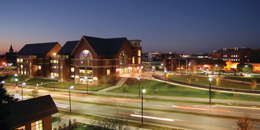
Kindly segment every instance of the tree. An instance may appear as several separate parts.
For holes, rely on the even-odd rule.
[[[256,63],[260,63],[260,49],[256,49],[250,57],[249,61],[250,59],[250,62]]]
[[[216,86],[218,86],[218,90],[220,85],[221,85],[221,81],[220,77],[217,77],[216,80]]]
[[[196,74],[197,67],[196,62],[195,60],[191,60],[189,63],[189,64],[188,68],[190,73],[192,76],[193,79],[193,75]]]
[[[122,90],[125,94],[125,98],[126,97],[126,93],[130,91],[129,90],[128,87],[125,83]]]
[[[32,96],[34,98],[38,97],[38,91],[39,90],[35,89],[31,91],[30,96]]]
[[[191,82],[191,78],[190,75],[187,79],[188,86]]]
[[[254,90],[255,90],[257,86],[256,79],[252,79],[251,86],[252,91],[253,89],[253,93],[254,95]]]
[[[228,70],[231,70],[232,66],[233,63],[231,61],[227,61],[226,63],[226,67],[224,67]]]
[[[237,127],[237,129],[240,130],[252,130],[253,129],[253,125],[252,122],[247,114],[244,114],[244,116],[238,119],[237,123],[236,121]]]
[[[237,69],[239,72],[250,73],[253,71],[253,66],[251,65],[246,64],[242,63],[238,64],[237,65]]]
[[[3,129],[7,129],[6,127],[7,123],[6,119],[10,114],[10,108],[12,104],[18,101],[18,100],[13,98],[12,96],[7,93],[7,91],[1,83],[0,85],[0,116],[1,114],[0,119],[0,128]],[[1,81],[4,79],[0,78],[0,82]]]
[[[236,103],[236,98],[240,97],[239,96],[238,93],[237,95],[233,89],[231,90],[234,92],[234,96],[233,97],[235,100],[235,105]]]

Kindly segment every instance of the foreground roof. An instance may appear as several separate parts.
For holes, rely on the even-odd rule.
[[[67,41],[65,44],[60,50],[57,54],[60,55],[71,55],[71,54],[78,43],[80,41],[76,40],[78,41]]]
[[[109,39],[101,38],[87,36],[83,36],[86,41],[87,41],[97,54],[102,55],[114,55],[118,53],[121,47],[125,41],[126,40],[127,42],[127,38],[126,37],[118,38],[107,38]]]
[[[54,114],[58,112],[58,110],[55,104],[50,95],[45,95],[47,96],[44,96],[27,100],[17,102],[12,105],[10,109],[11,113],[11,115],[7,118],[8,122],[8,128],[12,129],[18,127],[19,127],[29,122],[41,119],[44,117]]]
[[[48,43],[40,43],[30,44],[26,44],[18,53],[18,55],[45,55],[57,44],[59,43],[57,42],[52,42]]]

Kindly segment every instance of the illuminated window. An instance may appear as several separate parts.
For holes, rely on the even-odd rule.
[[[71,72],[74,72],[74,67],[71,67]]]
[[[223,55],[223,57],[227,57],[227,55]]]
[[[17,59],[17,62],[20,62],[20,59]]]
[[[23,62],[23,59],[20,59],[20,62]]]
[[[23,69],[23,65],[21,65],[21,69]]]
[[[31,130],[43,130],[42,120],[41,120],[31,123]]]
[[[110,69],[107,70],[107,75],[110,75]]]
[[[141,57],[138,57],[138,64],[141,64]]]
[[[119,66],[124,66],[128,65],[128,58],[127,54],[123,49],[119,55]]]
[[[138,50],[138,56],[141,56],[141,50]]]
[[[38,69],[41,70],[41,66],[38,66]]]
[[[132,64],[136,63],[135,62],[135,57],[132,57]]]

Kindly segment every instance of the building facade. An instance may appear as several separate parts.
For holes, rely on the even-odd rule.
[[[18,74],[25,75],[32,77],[51,77],[57,79],[62,82],[65,81],[72,81],[75,83],[90,83],[97,84],[101,82],[105,82],[107,80],[112,76],[121,74],[132,73],[140,71],[142,65],[141,60],[142,48],[140,45],[141,40],[130,40],[128,41],[126,37],[120,38],[100,38],[87,36],[83,36],[80,40],[66,42],[62,48],[57,42],[54,46],[54,43],[46,43],[42,44],[46,49],[43,53],[39,54],[34,52],[27,52],[34,46],[27,44],[18,52],[19,56],[18,55],[17,61],[19,64],[17,68],[18,70]],[[39,50],[40,46],[37,43],[38,46],[36,50]]]
[[[243,47],[242,48],[236,47],[234,48],[227,49],[227,48],[220,49],[216,51],[212,54],[212,59],[220,59],[224,61],[241,62],[249,62],[250,56],[252,55],[253,51],[252,49]]]

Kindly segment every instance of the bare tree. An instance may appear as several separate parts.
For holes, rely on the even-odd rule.
[[[237,126],[237,130],[252,130],[253,129],[253,125],[252,122],[247,114],[244,114],[244,116],[238,119],[237,123],[236,121]]]
[[[216,85],[218,88],[218,92],[219,90],[219,86],[221,85],[221,81],[220,77],[217,77],[216,80]]]
[[[257,86],[256,79],[252,79],[251,86],[252,91],[253,89],[253,93],[254,95],[254,90],[255,90]]]
[[[193,79],[193,75],[196,74],[197,67],[196,62],[195,60],[191,60],[189,63],[189,67],[188,68],[190,72],[190,73],[192,76]]]
[[[235,105],[236,103],[236,98],[240,97],[239,96],[238,93],[237,95],[233,89],[231,90],[234,92],[234,96],[233,97],[235,100]]]
[[[130,92],[129,91],[128,87],[125,83],[122,90],[125,94],[125,98],[126,97],[126,93]]]
[[[187,79],[188,86],[191,82],[191,78],[190,75]]]

